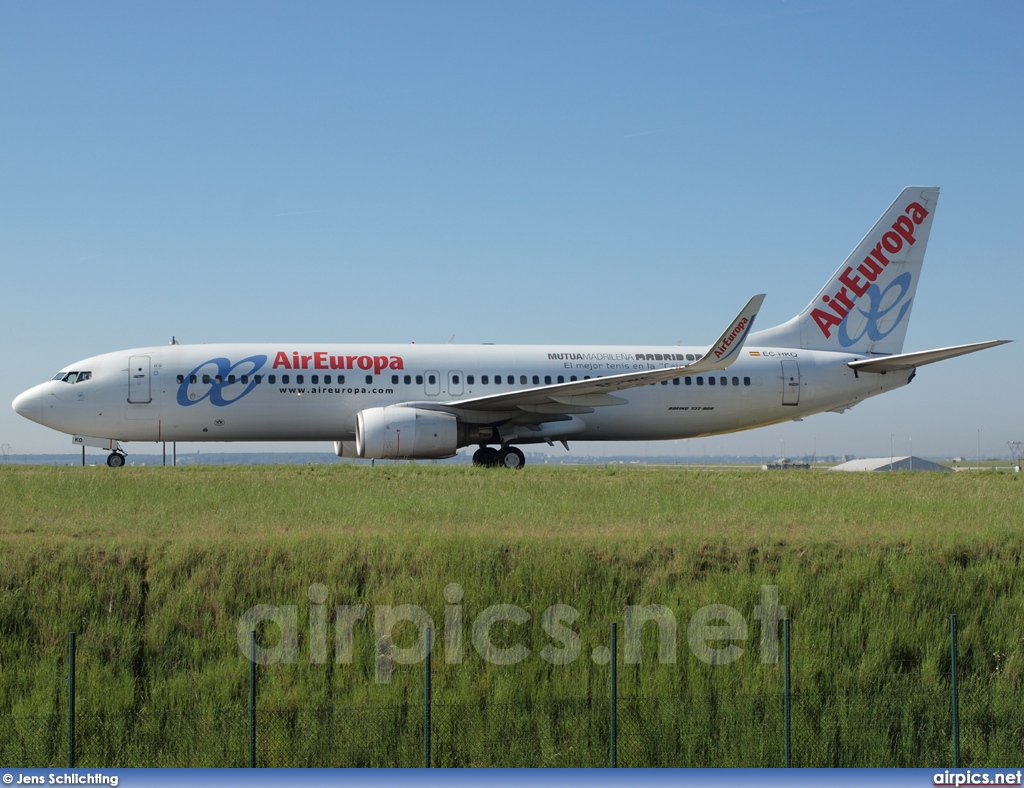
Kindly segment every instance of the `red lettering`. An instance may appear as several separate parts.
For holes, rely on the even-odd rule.
[[[846,288],[841,288],[839,292],[837,292],[833,298],[838,300],[842,302],[848,309],[852,309],[854,307],[854,303],[847,294]]]
[[[864,262],[856,269],[870,282],[874,282],[883,269],[881,265],[872,260],[870,256],[864,258]],[[845,283],[849,285],[851,283],[847,282]]]
[[[327,356],[326,352],[315,352],[314,355],[314,364],[316,369],[327,369]]]
[[[919,225],[929,214],[919,203],[915,202],[907,206],[905,212],[910,216],[914,223]]]
[[[899,235],[891,231],[884,234],[882,240],[882,245],[889,253],[894,254],[900,251],[903,246],[903,242]]]
[[[302,369],[308,369],[308,362],[312,360],[314,356],[302,356]]]
[[[359,356],[357,359],[357,364],[360,369],[365,370],[369,370],[373,365],[373,360],[368,356]]]
[[[345,368],[349,369],[353,369],[356,361],[358,357],[356,356],[346,356],[346,366]]]
[[[913,234],[914,224],[910,219],[901,215],[893,225],[893,229],[907,241],[908,245],[912,245],[916,242]]]
[[[283,352],[278,352],[275,357],[273,368],[283,367],[287,369],[291,369],[287,355]]]
[[[883,267],[888,265],[890,261],[881,250],[883,245],[880,242],[870,254],[872,258],[873,256]]]
[[[845,318],[848,313],[841,304],[837,304],[833,299],[828,296],[824,296],[822,300],[841,318]]]
[[[331,355],[330,358],[330,369],[346,369],[343,356],[335,356]]]
[[[818,308],[812,310],[811,316],[814,320],[826,338],[830,338],[830,327],[840,325],[842,320],[838,317]]]
[[[380,374],[382,370],[388,368],[388,356],[373,356],[373,362],[374,374]]]
[[[847,267],[839,277],[839,281],[848,287],[854,294],[858,298],[868,291],[869,285],[861,283],[860,277],[854,276],[852,267]]]
[[[300,367],[299,355],[297,352],[293,352],[293,360],[292,369],[299,369]]]
[[[404,370],[403,360],[401,357],[393,356],[388,367],[392,370]]]

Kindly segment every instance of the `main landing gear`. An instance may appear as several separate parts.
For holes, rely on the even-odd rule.
[[[109,467],[116,468],[123,467],[125,463],[125,455],[118,451],[114,451],[107,457],[107,464]]]
[[[482,446],[473,454],[473,465],[480,467],[500,467],[519,470],[525,466],[525,457],[522,451],[515,447],[506,445],[499,449],[486,446]]]

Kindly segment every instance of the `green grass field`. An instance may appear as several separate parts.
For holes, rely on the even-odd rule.
[[[147,468],[0,467],[0,761],[31,766],[65,762],[67,632],[78,632],[77,698],[80,763],[98,765],[246,765],[248,662],[238,639],[243,614],[258,604],[295,609],[295,661],[260,666],[260,765],[419,765],[423,662],[396,663],[420,638],[413,623],[396,625],[390,682],[380,682],[376,622],[387,606],[418,605],[433,621],[434,758],[437,765],[602,765],[606,764],[609,666],[594,656],[629,606],[663,605],[676,636],[659,638],[655,624],[643,628],[637,665],[619,653],[620,765],[781,765],[782,667],[763,661],[767,652],[757,611],[763,588],[774,587],[793,624],[794,762],[799,765],[950,765],[949,614],[959,615],[964,765],[1008,763],[1024,754],[1024,585],[1021,574],[1024,480],[1012,474],[894,474],[766,473],[624,468],[529,468],[520,473],[425,465]],[[714,645],[743,649],[729,664],[708,665],[690,648],[689,625],[707,604],[733,607],[748,629]],[[494,605],[515,605],[529,615],[524,622],[500,621],[489,630],[491,648],[521,647],[523,661],[502,665],[483,659],[473,628]],[[351,662],[343,661],[346,643],[336,607],[367,605],[351,632]],[[543,614],[556,604],[575,611],[567,630],[553,630]],[[280,626],[259,625],[260,646],[280,644]],[[555,648],[569,664],[551,664],[544,647]],[[448,584],[459,584],[462,597],[445,600]]]

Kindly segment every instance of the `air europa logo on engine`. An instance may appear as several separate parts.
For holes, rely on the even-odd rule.
[[[401,356],[369,355],[334,355],[324,351],[319,351],[306,355],[293,351],[290,356],[285,352],[277,352],[272,367],[278,369],[351,370],[358,369],[368,371],[373,370],[373,374],[379,374],[384,370],[404,370],[404,362]]]
[[[812,310],[811,316],[825,337],[830,339],[832,328],[841,326],[837,340],[845,348],[855,344],[866,334],[874,341],[885,337],[900,323],[910,306],[910,301],[904,304],[888,331],[880,332],[877,323],[900,303],[909,289],[911,277],[909,272],[903,273],[882,291],[875,282],[891,261],[887,255],[894,255],[915,243],[915,230],[930,213],[918,202],[911,202],[880,240],[857,267],[847,266],[838,278],[842,286],[833,295],[823,295],[820,300],[828,309],[819,307]],[[850,337],[843,326],[854,307],[869,321],[864,331],[856,337]],[[900,288],[900,293],[885,309],[881,307],[885,297],[895,284]],[[867,294],[870,302],[868,310],[860,308],[858,301]]]

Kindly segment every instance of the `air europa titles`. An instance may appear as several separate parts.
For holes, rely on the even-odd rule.
[[[714,350],[716,358],[720,359],[727,354],[729,348],[735,341],[738,337],[742,335],[750,322],[748,318],[743,317],[736,325],[720,346]]]
[[[834,295],[823,295],[821,300],[829,309],[816,308],[812,311],[811,316],[825,337],[830,339],[832,327],[841,325],[858,300],[868,291],[890,261],[886,254],[895,255],[905,247],[915,244],[914,230],[930,213],[917,202],[912,202],[897,219],[855,270],[850,265],[837,277],[843,286]]]
[[[384,370],[404,370],[404,362],[401,356],[333,355],[321,350],[305,356],[293,351],[290,356],[284,352],[277,352],[272,367],[276,369],[352,370],[357,369],[368,371],[372,369],[375,374],[379,374]]]

